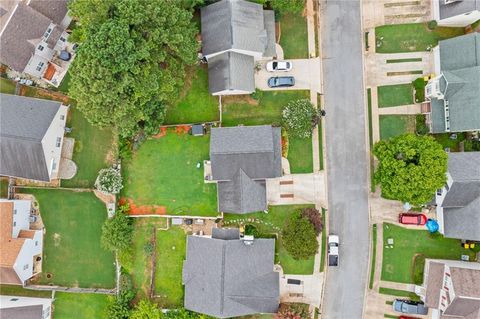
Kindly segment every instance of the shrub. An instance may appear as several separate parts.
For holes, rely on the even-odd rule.
[[[283,244],[288,253],[295,259],[307,259],[312,256],[315,255],[318,249],[318,243],[313,225],[306,219],[301,217],[300,212],[294,212],[287,220],[282,231],[282,238]]]
[[[301,138],[307,138],[311,137],[313,128],[317,125],[320,119],[320,116],[318,111],[309,100],[305,99],[290,101],[284,109],[283,108],[282,117],[283,121],[290,135]]]
[[[312,208],[303,208],[301,212],[301,216],[306,219],[313,225],[316,235],[318,236],[321,232],[323,228],[322,219],[322,217],[318,209]]]
[[[426,119],[424,114],[417,114],[415,119],[416,121],[416,133],[419,135],[424,135],[428,133],[429,131],[429,129],[426,123]]]
[[[150,242],[149,242],[144,245],[144,251],[147,256],[152,256],[154,251],[154,245]]]
[[[425,262],[425,256],[423,255],[416,255],[414,258],[412,272],[413,270],[413,280],[416,285],[421,285],[423,282],[423,277]]]
[[[132,242],[133,232],[133,226],[129,217],[125,214],[126,206],[121,206],[117,211],[113,217],[106,220],[102,227],[101,243],[104,248],[113,251],[117,250],[122,251],[130,248]]]
[[[261,100],[263,96],[263,91],[262,91],[257,88],[255,91],[256,92],[251,93],[251,97],[256,100]]]
[[[437,26],[438,24],[436,20],[432,20],[428,22],[427,25],[429,30],[434,30]]]
[[[303,304],[291,303],[284,303],[280,305],[279,310],[276,316],[274,317],[277,319],[294,319],[307,318],[311,318],[311,314],[310,314],[308,305]]]
[[[282,128],[281,132],[282,150],[282,157],[286,158],[288,157],[289,147],[289,139],[287,131],[283,128]]]
[[[106,192],[112,194],[118,194],[123,187],[122,183],[122,179],[121,175],[120,170],[113,168],[108,168],[104,169],[101,169],[95,182],[95,186],[98,190]]]

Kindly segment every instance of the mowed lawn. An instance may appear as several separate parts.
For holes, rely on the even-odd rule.
[[[399,106],[404,105],[409,105],[413,103],[413,87],[411,83],[405,84],[392,85],[384,86],[380,86],[377,88],[378,92],[378,104],[380,108],[387,107]]]
[[[114,298],[104,294],[82,293],[72,293],[60,292],[56,291],[55,296],[53,317],[56,319],[70,319],[74,318],[79,319],[104,318],[104,314],[110,298]]]
[[[402,134],[409,133],[415,133],[415,115],[380,115],[379,121],[380,123],[380,139],[385,140]]]
[[[0,78],[0,93],[11,94],[15,94],[16,82],[13,81],[9,79],[4,78]]]
[[[299,59],[308,58],[308,44],[307,23],[305,17],[303,17],[301,13],[296,14],[283,14],[280,19],[281,31],[280,40],[280,44],[284,52],[284,59]]]
[[[312,274],[314,266],[314,256],[306,260],[296,260],[286,251],[282,244],[281,230],[289,216],[296,211],[308,207],[314,207],[314,205],[283,205],[281,206],[269,206],[268,214],[261,212],[241,215],[229,214],[224,214],[225,227],[237,226],[241,224],[245,225],[249,224],[254,225],[261,234],[268,235],[277,234],[276,247],[275,262],[281,265],[286,274]]]
[[[186,134],[178,134],[171,128],[165,136],[145,141],[131,159],[124,162],[123,168],[124,186],[122,196],[132,199],[136,205],[154,205],[165,206],[167,214],[198,216],[217,216],[216,185],[204,183],[203,160],[209,159],[209,135],[196,137]],[[196,168],[199,162],[201,167]]]
[[[472,261],[475,255],[473,251],[462,248],[460,240],[445,238],[442,236],[436,237],[432,237],[427,230],[420,230],[408,229],[388,223],[383,223],[383,239],[384,243],[381,279],[384,280],[405,283],[413,283],[413,273],[414,259],[415,255],[420,254],[427,258],[440,259],[451,259],[460,260],[461,255],[469,255]],[[388,238],[392,238],[394,242],[393,248],[385,248]]]
[[[186,256],[186,234],[179,226],[174,226],[167,230],[158,230],[156,234],[156,262],[155,285],[155,295],[159,296],[156,301],[160,303],[165,308],[170,308],[181,307],[183,304],[184,289],[182,283],[182,272],[183,262]]]
[[[432,48],[438,44],[438,41],[466,34],[464,28],[441,27],[437,27],[433,30],[429,30],[426,23],[413,23],[411,24],[403,24],[387,25],[376,27],[375,30],[376,39],[381,45],[376,47],[376,53],[397,53],[404,52],[427,51],[428,47]]]
[[[50,284],[71,287],[113,288],[115,284],[115,268],[113,254],[103,249],[100,244],[101,228],[107,216],[106,206],[91,192],[76,192],[64,190],[42,189],[23,189],[24,193],[34,194],[39,204],[41,215],[46,231],[44,238],[43,272],[40,278],[40,284]],[[46,274],[52,274],[51,279],[47,278]]]
[[[219,120],[219,106],[218,97],[213,96],[209,93],[208,86],[208,80],[207,69],[204,65],[199,67],[195,67],[190,69],[187,74],[186,84],[184,90],[175,104],[167,109],[165,124],[188,124],[204,122],[217,121]]]
[[[289,150],[287,159],[289,160],[291,171],[292,174],[305,173],[313,173],[313,161],[312,138],[303,138],[289,137]]]

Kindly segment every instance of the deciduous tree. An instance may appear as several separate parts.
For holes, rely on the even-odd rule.
[[[288,131],[289,135],[302,138],[307,138],[311,136],[313,129],[318,122],[320,117],[318,111],[312,104],[309,100],[305,99],[301,99],[299,100],[290,101],[284,109],[282,113],[283,121]]]
[[[119,250],[119,251],[128,249],[132,243],[133,231],[133,226],[129,217],[127,217],[125,213],[129,206],[121,206],[117,211],[113,217],[106,220],[102,227],[101,243],[104,248],[112,251]]]
[[[293,258],[298,259],[307,259],[312,256],[315,255],[318,249],[318,245],[314,228],[310,221],[302,217],[299,211],[292,214],[287,220],[282,231],[282,242],[284,247]]]

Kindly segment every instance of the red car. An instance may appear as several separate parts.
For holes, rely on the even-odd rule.
[[[420,225],[425,225],[427,221],[427,217],[423,214],[404,213],[400,213],[399,216],[399,222],[403,224]]]
[[[400,319],[420,319],[416,317],[403,316],[403,315],[398,318]]]

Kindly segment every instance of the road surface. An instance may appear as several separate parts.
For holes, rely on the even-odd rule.
[[[322,53],[326,132],[327,172],[330,232],[339,235],[340,239],[339,267],[328,267],[322,311],[322,318],[331,319],[353,319],[362,318],[367,275],[369,246],[367,155],[364,96],[362,44],[363,34],[361,27],[361,17],[360,0],[321,0],[322,38]]]

